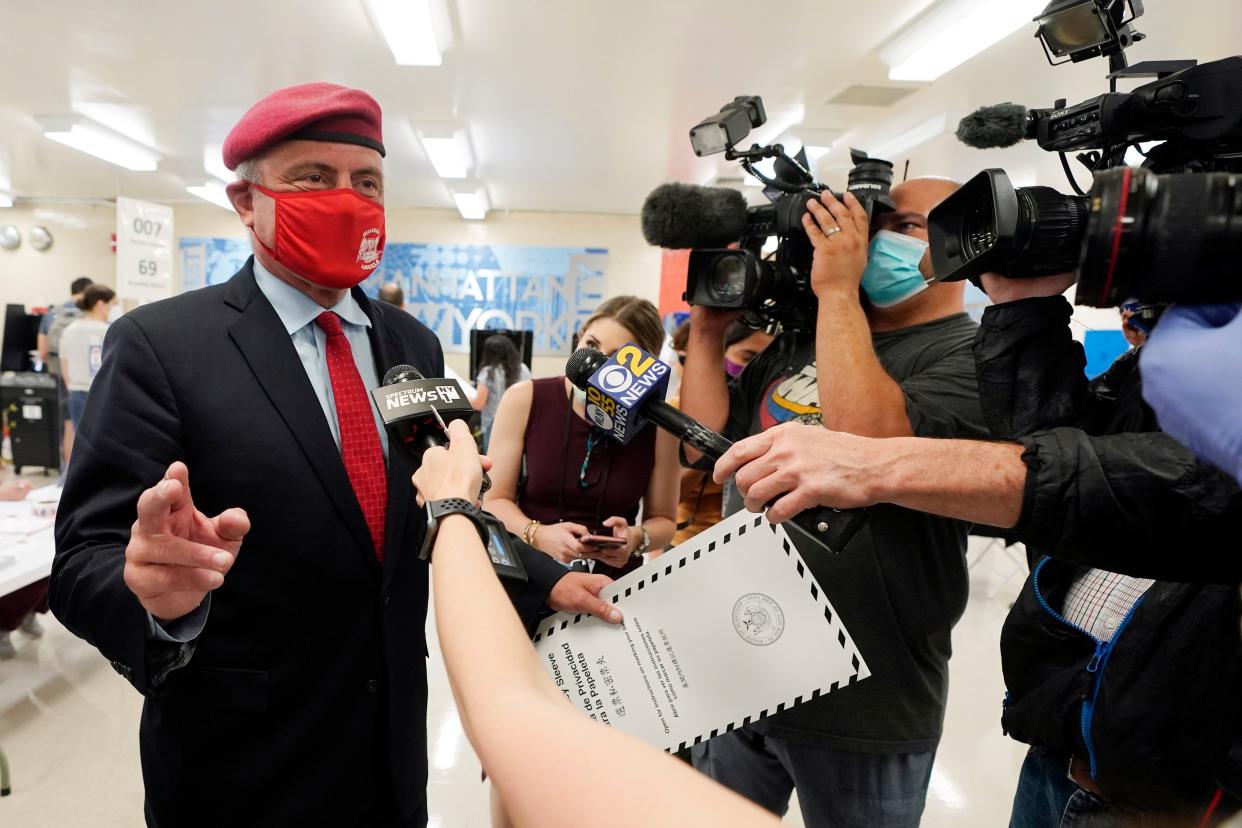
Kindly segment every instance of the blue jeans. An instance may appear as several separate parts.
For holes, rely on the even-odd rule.
[[[696,769],[775,814],[783,817],[788,808],[792,790],[797,789],[804,823],[810,828],[854,826],[865,828],[915,828],[923,813],[935,752],[908,754],[878,754],[851,752],[774,737],[762,737],[745,727],[694,747],[690,753]]]
[[[68,401],[69,417],[75,429],[75,433],[79,426],[89,392],[83,391],[74,391],[72,390],[68,392]]]
[[[1028,753],[1021,769],[1011,815],[1010,828],[1116,828],[1135,825],[1135,815],[1123,815],[1110,808],[1106,802],[1078,785],[1067,776],[1068,760],[1062,753],[1034,746]]]

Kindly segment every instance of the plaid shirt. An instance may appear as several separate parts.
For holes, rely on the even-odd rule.
[[[1126,615],[1147,590],[1154,584],[1154,580],[1133,577],[1098,569],[1089,569],[1071,585],[1065,599],[1064,614],[1068,621],[1086,630],[1097,639],[1110,642]]]

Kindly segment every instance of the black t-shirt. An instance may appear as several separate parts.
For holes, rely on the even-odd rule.
[[[965,559],[967,524],[887,505],[875,506],[868,524],[838,556],[799,543],[800,551],[855,640],[873,675],[868,679],[759,722],[759,732],[846,749],[870,752],[922,752],[935,748],[941,733],[947,689],[952,628],[964,610],[969,587]],[[972,346],[977,325],[964,313],[873,337],[874,350],[888,374],[901,385],[915,435],[930,437],[988,437],[979,405]],[[783,335],[747,367],[732,390],[728,435],[733,441],[788,421],[822,424],[816,374],[832,366],[816,366],[813,335]]]

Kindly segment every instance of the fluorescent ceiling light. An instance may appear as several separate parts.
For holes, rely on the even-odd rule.
[[[67,119],[50,118],[43,121],[44,136],[52,140],[126,169],[134,171],[156,171],[160,157],[158,153],[127,138],[84,120],[71,118]]]
[[[944,133],[949,121],[949,114],[945,112],[936,115],[879,144],[866,149],[871,157],[890,161],[894,161],[908,151]]]
[[[472,220],[483,220],[491,207],[485,189],[481,188],[471,191],[453,191],[452,198],[463,219]]]
[[[377,27],[384,38],[397,64],[405,66],[439,66],[442,62],[442,50],[437,38],[433,0],[366,0],[366,4]]]
[[[903,81],[932,81],[1028,24],[1034,25],[1033,20],[1044,8],[1046,0],[942,0],[902,31],[879,52],[880,60],[890,67],[889,79]]]
[[[228,198],[225,184],[217,180],[209,180],[202,184],[193,184],[186,187],[187,192],[232,212],[234,208]]]
[[[11,195],[4,193],[0,193],[0,208],[9,208],[13,207],[14,203],[13,197]]]
[[[419,138],[423,148],[439,176],[448,179],[462,179],[468,176],[473,165],[473,160],[468,139],[464,130],[458,129],[438,130],[419,130]]]

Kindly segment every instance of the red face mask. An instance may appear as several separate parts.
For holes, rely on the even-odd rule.
[[[349,289],[363,282],[379,265],[385,243],[385,213],[381,205],[351,189],[316,191],[276,192],[256,184],[256,188],[275,200],[274,250],[260,243],[278,262],[308,281],[328,289]]]

